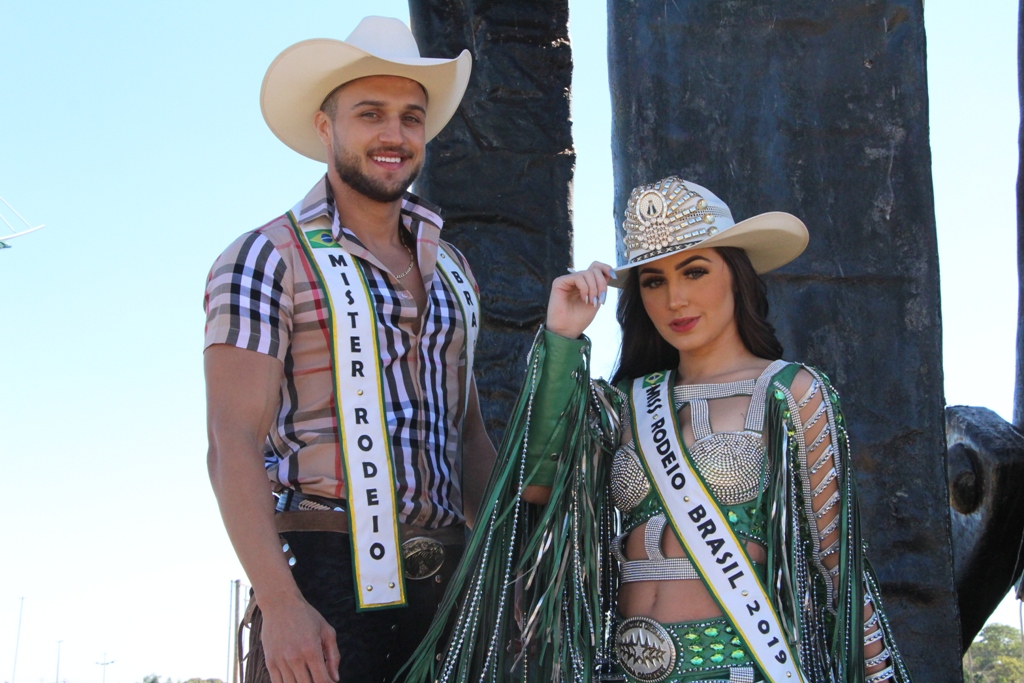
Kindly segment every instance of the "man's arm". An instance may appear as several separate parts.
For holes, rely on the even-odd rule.
[[[463,506],[468,525],[471,529],[475,524],[477,515],[490,474],[496,458],[496,451],[486,431],[481,414],[475,381],[475,377],[470,379],[470,391],[466,417],[464,423],[463,460]]]
[[[268,670],[274,683],[326,683],[338,680],[339,654],[334,630],[302,596],[287,565],[274,524],[274,507],[263,459],[263,445],[278,411],[283,365],[276,357],[216,343],[206,350],[204,360],[207,392],[208,468],[211,481],[228,535],[252,585],[257,603],[263,614],[262,640]]]

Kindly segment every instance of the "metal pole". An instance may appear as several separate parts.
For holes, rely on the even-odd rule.
[[[107,660],[107,656],[105,652],[103,657],[104,661],[95,663],[103,668],[102,683],[105,683],[105,675],[107,666],[114,663],[114,660]]]
[[[15,683],[15,678],[17,661],[20,642],[20,633],[22,620],[24,597],[23,595],[20,599],[19,616],[14,657],[14,661],[12,669],[11,683]]]
[[[236,579],[234,582],[234,594],[233,592],[234,606],[233,633],[237,636],[240,619],[240,580]],[[238,657],[238,650],[237,646],[232,647],[234,666],[233,664],[232,683],[240,683],[239,678],[239,667],[240,663]]]
[[[231,671],[235,656],[234,653],[234,639],[232,635],[233,627],[232,621],[233,609],[233,595],[234,591],[233,587],[234,581],[229,581],[229,622],[228,655],[226,665],[225,681],[231,678]]]
[[[1020,628],[1021,639],[1021,643],[1022,655],[1024,655],[1024,602],[1023,604],[1018,597],[1018,612]]]
[[[57,651],[57,663],[56,668],[55,683],[59,683],[59,676],[60,656],[62,640],[58,640],[57,643],[58,646]]]

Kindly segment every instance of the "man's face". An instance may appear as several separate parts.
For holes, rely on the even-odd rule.
[[[320,137],[330,149],[333,169],[345,184],[371,200],[388,203],[398,200],[417,176],[423,164],[425,144],[426,95],[420,83],[404,78],[393,76],[373,76],[350,81],[333,94],[333,119],[323,112],[318,112],[315,121]]]

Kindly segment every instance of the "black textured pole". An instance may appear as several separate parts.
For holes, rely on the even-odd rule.
[[[945,467],[944,410],[937,252],[930,165],[923,9],[920,0],[735,0],[731,2],[609,0],[609,46],[617,216],[621,216],[631,187],[675,173],[709,187],[728,202],[738,220],[770,209],[790,211],[806,220],[812,238],[802,258],[768,278],[775,322],[788,357],[817,365],[828,373],[843,394],[870,557],[878,571],[896,638],[917,681],[961,681],[960,648]]]
[[[1017,185],[1017,221],[1018,243],[1018,322],[1016,364],[1016,375],[1013,423],[1019,429],[1024,431],[1024,169],[1019,161]],[[1024,0],[1019,3],[1018,28],[1018,94],[1022,109],[1024,112]],[[1019,160],[1024,160],[1024,119],[1022,119],[1018,140]]]
[[[441,207],[445,223],[442,237],[456,245],[468,258],[482,289],[483,325],[476,356],[476,376],[487,427],[497,444],[524,374],[525,354],[544,315],[550,282],[571,263],[572,231],[571,223],[572,179],[575,160],[569,109],[572,61],[568,35],[568,0],[537,0],[526,3],[515,0],[409,0],[412,27],[422,54],[439,57],[455,56],[466,47],[475,59],[469,87],[456,117],[428,147],[426,166],[415,190]]]

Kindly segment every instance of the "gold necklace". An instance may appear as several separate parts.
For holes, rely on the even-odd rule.
[[[415,263],[415,258],[412,251],[409,246],[404,243],[404,240],[402,244],[407,251],[410,257],[410,261],[409,265],[403,273],[394,276],[399,280],[407,276],[412,270]]]

